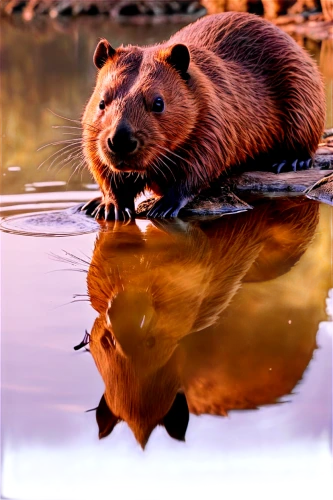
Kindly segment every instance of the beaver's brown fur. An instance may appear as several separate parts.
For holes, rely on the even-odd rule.
[[[297,159],[301,168],[307,166],[317,147],[325,123],[325,101],[322,80],[315,64],[291,37],[269,22],[251,14],[230,12],[206,17],[182,29],[167,42],[149,47],[130,46],[113,49],[106,40],[102,40],[95,50],[94,61],[99,70],[95,89],[87,105],[82,119],[84,151],[87,162],[102,191],[103,199],[100,206],[93,202],[86,206],[87,211],[100,217],[120,219],[131,217],[134,211],[134,198],[147,187],[160,197],[149,212],[150,217],[177,216],[179,211],[194,195],[214,182],[222,173],[247,162],[261,159],[265,169],[274,162],[281,168],[296,168]]]

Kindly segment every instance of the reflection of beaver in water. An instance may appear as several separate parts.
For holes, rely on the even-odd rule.
[[[159,424],[164,425],[171,436],[180,439],[184,437],[188,421],[188,412],[223,414],[230,409],[270,403],[291,390],[300,378],[311,357],[318,321],[317,312],[309,323],[309,334],[295,332],[293,342],[285,338],[284,323],[287,310],[295,320],[305,315],[305,322],[309,320],[306,307],[299,310],[291,306],[294,299],[287,294],[267,300],[265,316],[251,301],[251,311],[238,311],[236,298],[249,283],[269,280],[275,284],[277,277],[287,273],[302,256],[313,237],[318,221],[318,205],[312,202],[297,199],[260,202],[253,212],[225,218],[216,221],[190,225],[163,222],[161,231],[151,225],[144,234],[135,226],[120,226],[113,232],[101,232],[98,238],[88,273],[88,290],[92,305],[99,313],[91,332],[90,350],[104,381],[106,388],[97,411],[100,438],[109,434],[117,422],[124,420],[130,426],[141,445],[145,445],[153,429]],[[271,338],[269,330],[258,327],[258,337],[252,337],[253,348],[248,349],[249,355],[242,351],[242,363],[246,372],[246,383],[240,382],[241,372],[238,376],[237,402],[228,381],[233,380],[232,371],[237,364],[239,340],[246,337],[246,318],[251,315],[251,329],[260,323],[267,324],[281,300],[280,317],[274,319],[274,327],[281,340]],[[277,352],[274,367],[281,371],[270,374],[270,384],[262,375],[266,351]],[[299,348],[299,359],[285,367],[285,361],[292,347],[295,357]],[[205,391],[212,383],[215,390],[208,395],[204,407]],[[205,385],[200,385],[195,375],[197,369]],[[249,376],[246,366],[253,367],[252,380]],[[237,314],[236,329],[232,325],[233,314]],[[223,345],[227,346],[229,361],[225,358]],[[250,388],[250,379],[257,389]],[[210,369],[209,356],[214,368]],[[270,353],[268,363],[273,361]],[[219,358],[223,366],[219,367]]]
[[[134,198],[147,187],[160,197],[148,213],[149,217],[176,217],[181,208],[202,189],[210,186],[225,171],[229,171],[237,165],[251,163],[269,169],[273,162],[277,171],[309,167],[323,130],[325,118],[325,105],[322,81],[316,65],[291,37],[269,22],[251,14],[230,12],[206,17],[184,28],[162,44],[144,48],[131,46],[114,49],[105,39],[98,43],[93,59],[99,71],[95,89],[86,107],[82,120],[84,153],[89,167],[100,187],[103,195],[103,200],[93,200],[84,207],[88,214],[111,219],[130,218],[134,212]]]

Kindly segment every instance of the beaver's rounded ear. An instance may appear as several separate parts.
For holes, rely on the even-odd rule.
[[[167,48],[165,52],[166,57],[166,61],[180,73],[182,77],[187,77],[187,71],[189,67],[190,61],[190,55],[189,50],[187,46],[183,44],[177,44]]]
[[[96,420],[98,425],[99,431],[99,440],[107,436],[111,433],[115,426],[119,422],[119,418],[114,415],[109,408],[106,402],[104,393],[96,410]]]
[[[163,423],[168,433],[171,437],[180,441],[185,441],[185,436],[189,420],[189,411],[185,395],[182,393],[178,393],[170,409],[163,419]]]
[[[95,50],[93,58],[93,61],[95,65],[98,69],[101,69],[105,64],[108,58],[112,58],[115,54],[116,50],[112,48],[112,47],[106,39],[102,39],[98,44]]]

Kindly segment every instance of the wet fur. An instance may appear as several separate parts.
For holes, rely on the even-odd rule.
[[[151,212],[156,216],[165,214],[174,215],[197,193],[210,185],[225,171],[229,172],[238,165],[245,165],[252,161],[264,168],[271,168],[272,161],[306,159],[313,156],[323,131],[325,118],[325,102],[322,80],[315,64],[291,37],[269,22],[251,14],[230,12],[204,18],[178,32],[166,43],[144,48],[128,46],[117,49],[112,57],[107,57],[98,75],[96,87],[83,115],[84,153],[90,169],[101,188],[105,203],[134,211],[134,198],[147,187],[161,197],[158,209]],[[142,143],[142,147],[129,159],[127,172],[117,171],[102,150],[107,136],[113,133],[120,121],[125,119]],[[191,58],[188,70],[183,74],[170,63],[170,52],[176,44],[186,44]],[[163,95],[166,110],[160,116],[150,112],[148,108],[154,95]],[[98,104],[102,97],[108,102],[105,112],[99,113]]]

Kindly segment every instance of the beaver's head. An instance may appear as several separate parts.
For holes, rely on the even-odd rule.
[[[111,330],[106,327],[103,318],[99,317],[95,321],[90,338],[90,350],[105,384],[105,391],[97,408],[96,417],[99,429],[99,438],[108,436],[118,422],[125,421],[132,430],[138,442],[144,448],[153,429],[158,425],[164,426],[170,436],[178,440],[184,440],[189,418],[189,412],[185,396],[181,391],[181,384],[178,372],[177,352],[172,356],[166,364],[153,373],[137,370],[133,364],[131,358],[121,355],[116,348],[116,343],[112,338]]]
[[[153,173],[172,177],[171,171],[179,158],[174,152],[186,139],[194,128],[196,120],[195,106],[187,85],[190,56],[188,49],[185,45],[177,44],[170,46],[161,46],[144,49],[132,46],[113,49],[107,40],[100,40],[94,55],[94,62],[99,71],[95,89],[89,101],[82,119],[85,157],[92,168],[111,172],[128,172]]]
[[[209,242],[202,232],[194,228],[182,234],[180,229],[174,229],[175,234],[170,235],[150,224],[145,231],[141,231],[136,223],[131,225],[116,225],[112,231],[101,231],[97,239],[87,278],[87,287],[92,306],[99,313],[105,332],[98,339],[102,346],[129,360],[137,372],[148,374],[155,372],[168,362],[182,338],[188,335],[196,325],[197,314],[208,292],[208,284],[212,274],[210,263],[211,251]]]

